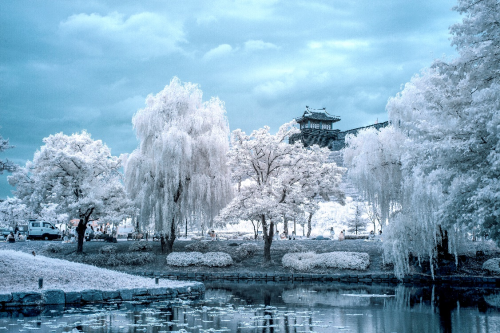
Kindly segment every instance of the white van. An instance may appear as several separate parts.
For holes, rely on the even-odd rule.
[[[28,223],[28,239],[43,239],[47,240],[52,239],[56,239],[60,237],[60,230],[51,223],[46,221],[30,220]]]

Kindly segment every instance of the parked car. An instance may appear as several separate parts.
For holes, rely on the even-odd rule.
[[[0,237],[1,239],[5,239],[10,233],[13,230],[10,228],[0,228]]]
[[[60,238],[60,230],[51,223],[46,221],[30,220],[28,223],[28,239],[42,239],[47,240]]]

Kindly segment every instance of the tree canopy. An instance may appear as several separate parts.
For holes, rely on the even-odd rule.
[[[111,155],[110,149],[99,140],[93,140],[86,131],[68,136],[61,133],[55,134],[43,139],[44,144],[34,155],[33,161],[28,161],[25,166],[20,168],[8,178],[10,184],[16,187],[14,194],[30,208],[35,215],[45,214],[49,204],[57,204],[57,214],[65,213],[72,217],[76,217],[80,219],[78,227],[78,252],[83,252],[83,238],[87,224],[90,218],[107,217],[115,217],[120,213],[120,220],[130,215],[130,203],[127,199],[119,171],[121,164],[121,159]]]
[[[128,157],[125,167],[125,184],[139,211],[138,222],[144,227],[153,224],[156,231],[164,233],[167,237],[167,250],[171,251],[174,240],[177,226],[187,220],[202,220],[207,222],[208,226],[212,226],[212,220],[231,198],[232,192],[226,156],[229,150],[229,130],[223,102],[216,98],[212,98],[207,102],[202,102],[202,92],[197,85],[190,83],[183,83],[175,77],[162,91],[155,95],[148,96],[145,108],[138,111],[132,121],[141,145]]]
[[[298,131],[294,126],[295,120],[281,126],[275,135],[270,134],[270,129],[267,127],[254,131],[249,136],[239,129],[233,131],[229,159],[233,180],[239,186],[235,197],[231,202],[220,214],[219,220],[237,222],[241,220],[261,220],[265,242],[264,261],[271,261],[270,252],[275,223],[285,215],[293,215],[299,212],[303,215],[306,211],[310,213],[317,207],[313,199],[317,196],[327,197],[332,194],[343,201],[344,194],[339,188],[343,171],[333,163],[326,163],[330,152],[327,148],[321,148],[317,145],[305,149],[301,142],[288,145],[287,138]]]
[[[409,271],[408,254],[431,259],[431,268],[443,247],[445,252],[455,252],[462,238],[472,231],[488,235],[499,242],[500,237],[500,111],[500,3],[495,0],[473,1],[461,0],[455,9],[463,15],[462,22],[451,27],[452,42],[457,48],[459,57],[449,62],[440,60],[411,79],[400,93],[388,101],[387,108],[392,126],[379,131],[363,131],[356,137],[348,137],[345,157],[350,176],[364,192],[369,201],[381,210],[382,219],[390,223],[386,229],[384,246],[387,259],[394,262],[397,275],[401,276]]]

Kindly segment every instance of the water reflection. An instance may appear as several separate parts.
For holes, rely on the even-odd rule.
[[[41,309],[27,308],[20,311],[0,312],[0,333],[23,332],[83,332],[102,333],[117,332],[121,333],[216,332],[360,332],[500,332],[500,289],[468,289],[435,287],[423,288],[348,285],[344,284],[276,284],[232,283],[208,283],[205,299],[195,302],[156,302],[149,304],[129,303],[85,306],[77,308],[48,307]]]

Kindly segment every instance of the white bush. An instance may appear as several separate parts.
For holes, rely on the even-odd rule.
[[[303,252],[299,253],[288,253],[283,256],[282,261],[283,268],[292,268],[299,271],[307,271],[316,268],[334,268],[343,269],[366,270],[370,264],[368,253],[350,252],[334,252],[319,254],[312,252]]]
[[[229,254],[222,252],[208,252],[205,254],[198,252],[173,252],[167,256],[167,265],[186,267],[186,266],[197,265],[195,266],[203,265],[211,267],[222,267],[231,265],[233,261]]]
[[[288,253],[283,256],[282,261],[283,267],[288,268],[292,268],[301,271],[306,271],[319,266],[318,257],[317,253],[311,252],[303,252],[301,253]]]
[[[500,258],[492,258],[483,263],[482,269],[483,267],[483,269],[488,271],[493,274],[500,274]]]
[[[203,255],[203,265],[211,267],[222,267],[232,265],[233,261],[230,255],[226,253],[222,252],[207,252],[207,253]]]
[[[328,268],[348,269],[359,270],[366,270],[370,263],[369,253],[351,252],[331,252],[329,253],[318,254],[322,266]]]
[[[199,265],[203,263],[204,257],[203,259],[203,254],[199,252],[173,252],[168,255],[166,260],[168,265],[176,266],[180,266],[184,267],[192,265]]]

